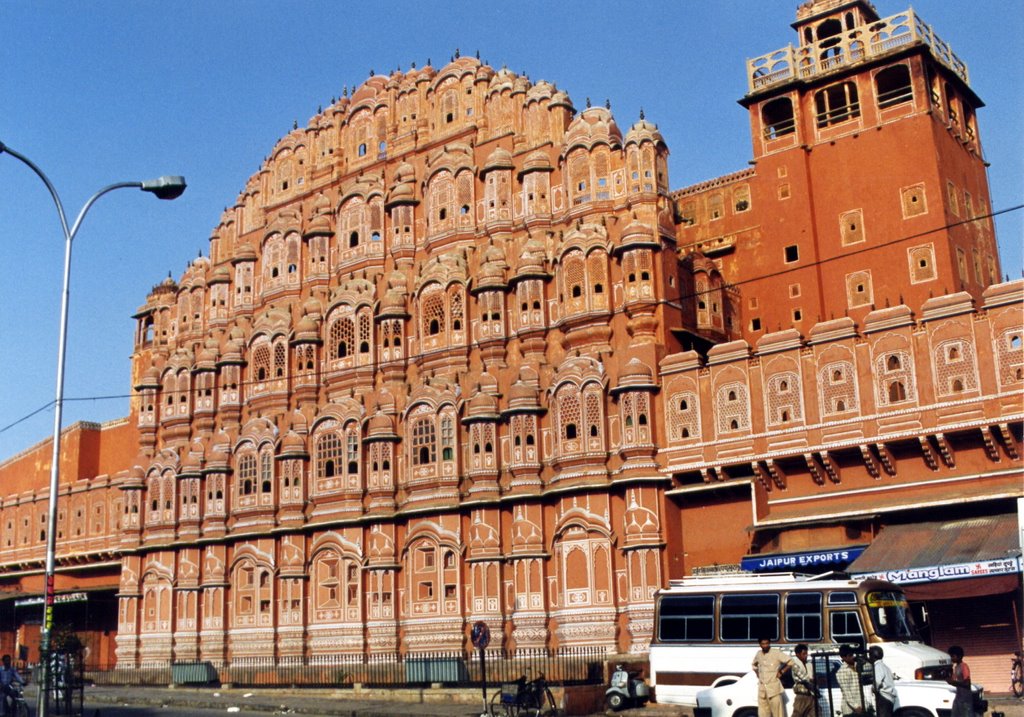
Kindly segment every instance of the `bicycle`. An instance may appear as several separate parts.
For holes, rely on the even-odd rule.
[[[543,672],[535,679],[528,682],[524,674],[516,682],[502,683],[500,691],[493,696],[488,710],[491,717],[560,717],[560,713]]]
[[[1011,692],[1016,697],[1020,697],[1024,696],[1024,664],[1022,664],[1022,652],[1019,650],[1014,652],[1011,669]]]
[[[29,717],[29,709],[26,701],[24,697],[22,688],[16,684],[12,684],[9,689],[9,693],[0,695],[0,699],[3,699],[5,703],[5,709],[3,713],[12,717]]]

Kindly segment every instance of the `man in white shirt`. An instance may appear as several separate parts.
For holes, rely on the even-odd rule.
[[[783,687],[779,678],[783,672],[791,666],[791,659],[779,650],[771,647],[771,640],[766,637],[759,639],[760,650],[756,653],[752,663],[752,667],[758,677],[759,686],[758,691],[758,709],[759,717],[784,717],[783,698]]]
[[[868,651],[869,660],[873,666],[874,686],[876,693],[876,709],[877,717],[893,717],[896,700],[896,692],[894,682],[894,675],[892,671],[882,660],[884,653],[880,646],[872,646]]]

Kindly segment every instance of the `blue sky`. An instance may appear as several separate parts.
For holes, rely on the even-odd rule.
[[[631,3],[522,0],[516,2],[376,3],[291,1],[77,2],[3,0],[0,25],[0,140],[35,160],[58,188],[71,222],[84,201],[105,184],[173,173],[186,175],[190,188],[178,201],[166,202],[126,189],[102,198],[89,213],[75,243],[66,390],[67,402],[64,425],[77,420],[107,421],[127,414],[134,313],[153,285],[171,273],[176,279],[200,250],[206,255],[209,233],[278,139],[370,73],[445,63],[456,49],[565,89],[578,108],[609,99],[620,126],[629,127],[643,108],[648,119],[658,124],[670,148],[670,183],[677,188],[746,167],[751,154],[747,113],[735,103],[746,91],[744,60],[793,43],[796,0],[723,0]],[[0,461],[46,438],[52,429],[52,407],[3,430],[53,400],[63,243],[55,210],[42,182],[12,157],[0,156]],[[969,66],[973,88],[988,105],[979,112],[981,138],[990,168],[992,203],[996,210],[1020,204],[1024,195],[1024,135],[1020,130],[1024,100],[1024,74],[1019,58],[1024,47],[1024,3],[1020,0],[918,0],[913,7]],[[997,219],[1004,274],[1020,277],[1024,212],[1016,211]],[[876,0],[882,17],[905,11],[905,0]]]

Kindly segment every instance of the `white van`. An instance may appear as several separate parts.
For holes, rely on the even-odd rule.
[[[697,692],[694,717],[758,717],[758,681],[755,673],[751,671],[737,679],[723,678],[713,687]],[[895,684],[897,696],[895,706],[895,717],[939,717],[950,714],[955,689],[943,681],[897,680]],[[825,660],[816,660],[816,673],[819,692],[819,708],[817,714],[821,717],[841,717],[841,694],[835,674],[841,663],[837,656],[830,656]],[[794,699],[793,690],[786,689],[783,696],[785,715],[790,715]],[[874,698],[870,684],[863,687],[863,695],[867,705],[874,707]],[[983,688],[974,684],[975,705],[987,706],[983,698]],[[974,712],[977,717],[982,717],[984,710]]]
[[[798,642],[808,643],[812,650],[829,650],[845,643],[866,648],[876,644],[884,647],[886,664],[902,679],[930,680],[945,676],[950,662],[948,655],[923,643],[916,631],[904,592],[894,584],[878,580],[857,580],[832,575],[810,576],[786,573],[695,577],[672,580],[669,587],[656,592],[654,626],[650,651],[651,681],[657,703],[695,705],[697,693],[723,677],[738,678],[748,671],[760,638],[766,637],[788,654]]]

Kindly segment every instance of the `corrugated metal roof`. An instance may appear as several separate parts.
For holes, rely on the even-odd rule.
[[[849,568],[850,572],[863,572],[956,564],[984,560],[1004,559],[1020,553],[1016,513],[949,521],[942,521],[886,526],[871,544]]]

